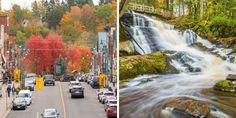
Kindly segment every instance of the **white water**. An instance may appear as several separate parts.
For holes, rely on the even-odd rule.
[[[172,60],[172,65],[174,66],[182,72],[189,72],[189,68],[186,67],[186,65],[191,66],[194,70],[198,69],[202,72],[222,71],[231,72],[236,72],[236,66],[229,62],[231,57],[235,58],[235,55],[226,55],[233,51],[230,49],[215,48],[217,47],[208,41],[200,37],[190,30],[186,30],[182,32],[174,28],[174,26],[165,23],[137,13],[134,13],[134,26],[132,26],[133,31],[133,35],[135,48],[140,54],[147,54],[152,53],[156,51],[163,51],[167,50],[176,52],[175,54],[169,55],[170,57],[174,55],[180,55],[173,59]],[[190,46],[195,42],[199,42],[204,46],[212,50],[212,52],[222,57],[225,57],[226,61],[215,55],[213,55],[208,52],[199,50]]]
[[[231,49],[217,48],[217,46],[202,38],[198,36],[192,31],[188,30],[181,32],[173,27],[173,26],[157,20],[155,20],[144,15],[133,13],[137,16],[134,19],[134,23],[135,25],[131,28],[137,32],[134,36],[134,42],[136,50],[141,54],[147,54],[152,53],[156,51],[166,51],[164,50],[174,51],[174,53],[168,55],[171,59],[171,64],[181,72],[180,74],[156,75],[147,75],[138,77],[127,83],[128,87],[120,90],[120,97],[121,101],[132,98],[139,98],[128,102],[120,106],[121,112],[121,118],[153,118],[157,117],[156,115],[161,113],[164,118],[173,117],[169,110],[165,110],[165,109],[160,112],[156,113],[156,111],[160,106],[162,101],[171,97],[182,96],[186,96],[190,97],[207,102],[216,106],[217,111],[211,111],[211,115],[217,118],[229,118],[231,117],[219,109],[232,109],[228,106],[214,101],[215,96],[206,97],[202,95],[201,90],[209,88],[212,88],[217,81],[225,79],[228,74],[236,74],[236,65],[234,59],[232,62],[231,58],[235,58],[235,54],[229,54],[233,51]],[[203,51],[199,49],[195,48],[191,46],[194,42],[198,42],[209,49],[211,49],[211,52]],[[142,81],[150,78],[154,81],[143,84]],[[188,67],[189,65],[193,70],[192,72]],[[221,59],[225,56],[225,60]],[[151,40],[147,39],[151,37]]]

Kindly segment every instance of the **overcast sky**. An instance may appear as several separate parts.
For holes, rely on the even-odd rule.
[[[2,2],[2,10],[7,10],[11,9],[11,8],[13,4],[17,4],[21,6],[22,7],[26,8],[30,8],[31,7],[31,3],[34,1],[36,0],[34,0],[1,0]],[[97,5],[98,5],[99,0],[93,0],[94,4]],[[37,0],[37,1],[41,1],[39,0]]]

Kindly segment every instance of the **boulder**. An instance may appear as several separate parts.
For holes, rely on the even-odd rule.
[[[150,54],[146,55],[140,55],[128,56],[120,57],[120,69],[119,67],[120,73],[120,80],[122,80],[131,79],[140,75],[149,74],[156,74],[173,73],[177,73],[177,70],[171,65],[170,64],[167,58],[167,55],[163,52],[157,52],[155,53]]]
[[[178,113],[178,114],[182,114],[184,116],[182,117],[186,116],[190,116],[200,118],[200,117],[203,118],[207,117],[210,113],[211,107],[210,109],[210,105],[202,101],[197,100],[187,97],[176,97],[178,98],[174,98],[170,100],[168,100],[168,102],[163,105],[162,109],[167,109],[165,108],[172,109],[173,109],[173,114]]]
[[[235,90],[233,82],[232,82],[228,80],[221,80],[219,81],[215,84],[213,88],[216,90],[230,92],[234,92]]]
[[[133,43],[129,40],[125,40],[127,41],[122,41],[119,43],[120,45],[119,49],[120,48],[119,50],[120,52],[120,56],[126,56],[135,54],[135,49]]]
[[[236,75],[230,74],[226,77],[226,80],[232,81],[236,81]]]

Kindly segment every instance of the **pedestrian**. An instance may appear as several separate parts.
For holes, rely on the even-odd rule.
[[[13,83],[12,90],[12,94],[14,97],[16,90],[15,85]]]
[[[8,97],[10,97],[11,87],[11,85],[8,85],[7,90]]]

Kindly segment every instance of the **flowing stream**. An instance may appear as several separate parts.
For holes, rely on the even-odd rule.
[[[181,31],[168,24],[161,21],[155,20],[147,16],[133,12],[133,26],[128,30],[133,37],[133,43],[135,47],[135,50],[141,54],[147,54],[159,51],[168,51],[173,52],[168,54],[172,65],[179,70],[180,74],[154,75],[146,75],[138,77],[128,82],[126,87],[120,90],[120,118],[184,118],[184,116],[178,116],[171,114],[171,112],[163,110],[162,107],[163,103],[171,97],[186,96],[209,103],[212,109],[215,109],[210,112],[210,118],[236,118],[236,94],[227,95],[230,93],[224,94],[211,89],[217,81],[225,79],[228,74],[236,74],[236,58],[235,51],[231,49],[226,49],[222,48],[218,45],[213,44],[197,35],[197,34],[190,30]],[[204,50],[193,45],[197,43],[208,50]],[[143,81],[148,79],[153,80],[144,84]]]

